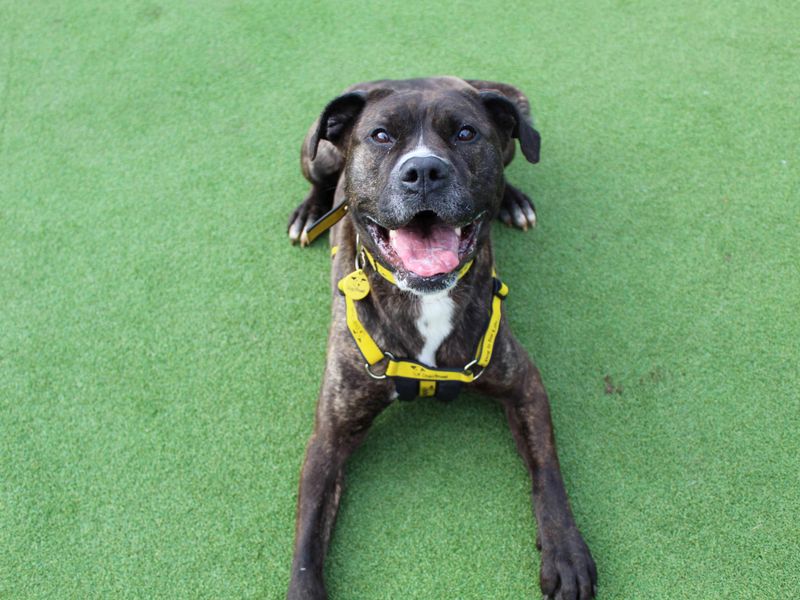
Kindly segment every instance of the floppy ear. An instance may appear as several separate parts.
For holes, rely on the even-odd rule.
[[[311,161],[316,157],[319,140],[327,140],[340,148],[345,142],[355,120],[358,116],[366,103],[367,95],[365,91],[358,90],[341,95],[330,102],[323,111],[320,117],[317,128],[309,141],[311,152]]]
[[[522,115],[516,105],[505,96],[496,91],[490,90],[479,91],[480,98],[487,111],[501,130],[511,137],[518,139],[523,154],[529,162],[535,163],[539,162],[540,148],[540,134],[534,129],[529,120]]]

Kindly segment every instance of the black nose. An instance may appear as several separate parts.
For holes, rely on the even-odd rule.
[[[411,192],[426,193],[445,186],[449,182],[451,175],[451,166],[440,158],[433,156],[411,157],[400,166],[399,175],[402,187]]]

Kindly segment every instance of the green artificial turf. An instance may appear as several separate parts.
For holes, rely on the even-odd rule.
[[[800,190],[799,115],[800,13],[795,2],[439,2],[14,2],[0,1],[0,598],[282,598],[291,560],[297,479],[323,369],[329,310],[327,247],[291,248],[285,237],[285,218],[308,189],[297,168],[300,140],[323,105],[350,82],[446,73],[512,82],[528,92],[543,140],[541,165],[513,164],[509,178],[535,198],[541,226],[526,234],[495,226],[498,268],[512,290],[506,308],[517,335],[535,358],[549,388],[564,474],[576,517],[599,565],[601,598],[789,598],[800,594]],[[449,405],[424,401],[394,406],[382,416],[353,460],[326,572],[333,599],[537,598],[539,565],[527,478],[498,406],[469,394]]]

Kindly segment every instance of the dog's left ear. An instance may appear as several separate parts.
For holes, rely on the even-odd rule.
[[[529,162],[536,164],[539,160],[541,139],[539,133],[533,127],[527,118],[522,115],[516,105],[504,95],[496,91],[490,90],[479,91],[480,98],[487,111],[501,130],[511,137],[518,139],[523,154]]]
[[[319,141],[324,139],[329,141],[338,147],[343,146],[350,129],[366,103],[367,95],[365,91],[357,90],[342,95],[331,101],[325,108],[320,117],[317,128],[309,141],[312,161],[316,157]]]

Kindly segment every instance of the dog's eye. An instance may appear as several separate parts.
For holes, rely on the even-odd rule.
[[[460,142],[468,142],[473,140],[477,135],[476,130],[469,126],[464,126],[457,132],[456,139]]]
[[[375,130],[371,133],[371,137],[376,143],[383,144],[388,144],[392,142],[391,136],[384,129],[380,128]]]

